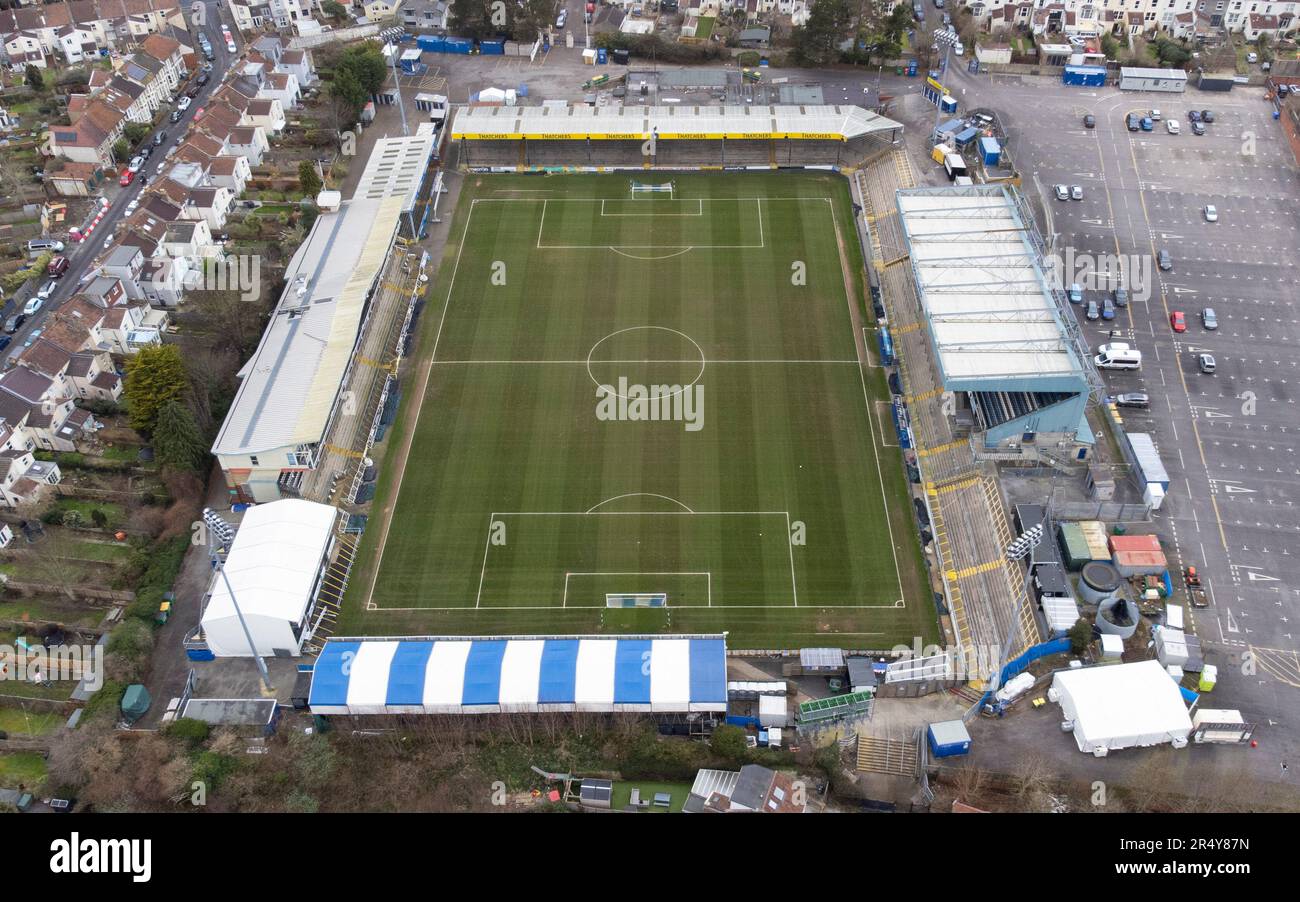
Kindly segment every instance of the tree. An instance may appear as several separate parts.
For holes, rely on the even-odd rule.
[[[25,73],[25,83],[33,90],[38,92],[44,90],[44,81],[41,69],[33,64],[29,64],[26,68]]]
[[[124,129],[124,136],[131,146],[137,146],[147,137],[152,133],[152,126],[147,123],[128,123]]]
[[[195,471],[201,467],[205,454],[204,443],[193,415],[187,406],[177,400],[169,400],[160,408],[153,427],[152,440],[160,464],[184,470]]]
[[[715,754],[731,762],[740,762],[746,757],[747,747],[744,731],[738,726],[724,725],[715,729],[710,739],[710,747]]]
[[[335,71],[334,77],[329,86],[329,94],[339,105],[340,126],[354,124],[359,116],[368,95],[354,73],[348,70]]]
[[[347,11],[345,7],[335,0],[326,0],[321,4],[321,8],[324,13],[335,19],[347,18]]]
[[[848,0],[819,0],[813,7],[806,24],[794,30],[794,54],[797,61],[804,65],[822,66],[836,62],[839,57],[839,46],[845,37],[849,35],[853,17],[853,8]]]
[[[1081,655],[1086,650],[1093,640],[1093,626],[1081,617],[1070,629],[1068,633],[1072,654]]]
[[[303,194],[314,198],[321,190],[323,185],[313,160],[302,160],[298,168],[298,177],[300,189]]]
[[[181,399],[188,386],[185,367],[178,346],[164,344],[143,348],[128,359],[124,397],[128,410],[131,428],[151,433],[155,425],[159,412],[167,402]]]
[[[130,156],[130,145],[126,138],[119,138],[112,146],[113,155],[116,161],[120,163],[127,161]]]

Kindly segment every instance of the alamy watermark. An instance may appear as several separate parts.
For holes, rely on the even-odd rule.
[[[1063,292],[1073,284],[1090,291],[1107,291],[1119,288],[1127,290],[1131,299],[1142,303],[1150,298],[1153,285],[1151,256],[1140,254],[1096,254],[1076,252],[1073,247],[1066,247],[1063,254],[1049,254],[1044,259],[1045,274],[1052,288]]]
[[[698,432],[704,426],[704,386],[698,382],[686,386],[671,384],[646,385],[638,383],[630,383],[626,376],[620,376],[616,388],[608,384],[598,384],[596,391],[596,415],[598,420],[605,422],[623,421],[632,422],[674,421],[683,423],[687,432]]]
[[[14,645],[0,644],[0,680],[38,684],[57,681],[85,681],[86,689],[92,692],[102,688],[104,677],[104,648],[98,645],[59,645],[48,647],[41,645]]]

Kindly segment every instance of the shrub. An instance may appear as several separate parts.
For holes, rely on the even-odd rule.
[[[164,732],[169,737],[182,740],[192,746],[197,746],[208,739],[210,731],[209,725],[203,721],[191,718],[181,718],[174,721],[167,726]]]

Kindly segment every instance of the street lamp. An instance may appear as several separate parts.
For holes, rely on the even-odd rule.
[[[950,31],[936,31],[933,36],[936,43],[944,47],[944,54],[941,74],[945,77],[951,48],[958,40],[957,33]],[[939,125],[942,112],[942,94],[938,94],[935,101],[936,111],[934,127],[932,131],[931,140],[933,141]]]

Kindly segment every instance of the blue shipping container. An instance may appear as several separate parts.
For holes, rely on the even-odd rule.
[[[959,148],[967,146],[975,140],[979,133],[977,129],[972,127],[964,130],[955,137],[955,142]]]
[[[427,35],[420,35],[417,39],[417,46],[422,50],[429,52],[445,52],[445,39],[439,36]]]
[[[1063,84],[1074,86],[1088,86],[1097,87],[1105,85],[1106,71],[1105,67],[1089,66],[1065,66],[1063,72]]]
[[[480,41],[480,52],[484,55],[504,55],[504,41]]]
[[[980,155],[985,166],[996,166],[1000,159],[1001,148],[999,143],[996,138],[990,136],[980,137],[978,143]]]
[[[969,752],[971,741],[970,736],[962,720],[952,720],[931,724],[928,729],[927,734],[931,754],[936,758],[964,755]]]
[[[444,52],[470,55],[474,45],[472,39],[447,37],[443,40]]]

